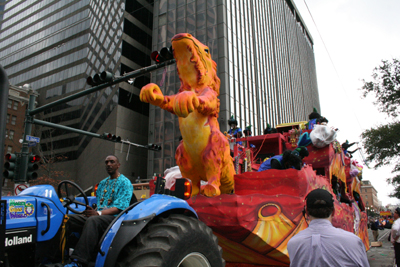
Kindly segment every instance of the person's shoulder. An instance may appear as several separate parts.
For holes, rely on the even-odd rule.
[[[336,233],[337,231],[338,237],[343,237],[343,240],[347,241],[362,242],[362,240],[358,236],[353,233],[340,228],[335,228],[334,226]]]
[[[125,176],[122,174],[121,174],[119,178],[120,182],[120,183],[132,185],[131,181]]]
[[[304,241],[307,236],[310,236],[309,230],[308,229],[310,228],[307,228],[299,232],[295,235],[289,240],[289,243],[300,243]]]
[[[99,182],[99,186],[105,184],[103,183],[107,183],[106,182],[109,177],[107,177],[105,178]]]
[[[305,246],[308,242],[309,244],[309,238],[307,237],[311,236],[307,232],[303,232],[306,230],[304,230],[291,237],[287,244],[287,248],[290,254],[291,252],[297,248],[301,248],[306,249],[307,246]]]

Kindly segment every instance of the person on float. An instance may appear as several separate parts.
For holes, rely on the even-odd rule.
[[[287,150],[281,155],[274,156],[264,161],[260,166],[258,172],[259,172],[271,169],[278,169],[280,170],[292,168],[299,170],[303,167],[302,159],[298,150]]]
[[[263,133],[264,135],[273,133],[277,133],[277,132],[276,128],[272,128],[270,124],[268,123],[267,122],[267,127],[265,128]]]
[[[238,123],[236,119],[235,119],[233,115],[232,116],[228,121],[228,124],[230,127],[229,131],[228,129],[228,134],[235,138],[241,138],[242,136],[242,129],[238,127]]]
[[[250,126],[247,126],[243,132],[243,133],[245,137],[249,137],[252,136],[251,126],[253,125],[248,125]],[[251,148],[255,148],[256,146],[252,144],[249,144],[250,149]]]
[[[308,130],[312,130],[314,127],[314,125],[327,125],[327,124],[329,121],[324,117],[319,114],[316,108],[313,108],[313,112],[309,114],[309,121],[306,126]]]

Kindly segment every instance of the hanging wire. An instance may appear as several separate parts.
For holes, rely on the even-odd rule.
[[[367,169],[371,169],[371,168],[368,164],[367,159],[366,159],[362,150],[362,146],[357,143],[358,150],[360,155],[362,159],[364,164],[369,168]]]
[[[345,86],[344,86],[341,78],[333,61],[328,49],[320,32],[313,17],[309,8],[306,2],[306,0],[303,0],[309,13],[312,20],[314,24],[320,38],[327,53],[331,63],[339,80],[341,87],[345,94],[347,99],[349,99]],[[355,112],[351,104],[350,106],[351,110],[361,130],[363,130],[363,129]]]

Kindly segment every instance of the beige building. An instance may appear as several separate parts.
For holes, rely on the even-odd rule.
[[[364,202],[366,208],[368,207],[376,212],[378,212],[379,211],[380,203],[377,197],[377,191],[373,186],[370,181],[366,180],[364,181],[362,181],[361,190],[361,196]]]
[[[19,152],[21,152],[22,144],[21,140],[22,140],[24,132],[24,124],[26,108],[27,108],[29,100],[29,85],[19,86],[9,85],[9,95],[7,105],[6,130],[5,135],[4,154]],[[8,192],[13,192],[13,182],[5,178],[3,181],[3,194],[8,194]]]

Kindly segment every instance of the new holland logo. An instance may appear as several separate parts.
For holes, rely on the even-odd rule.
[[[6,237],[5,240],[5,245],[6,247],[18,245],[31,243],[33,242],[32,238],[32,234],[28,235],[30,236],[25,237],[21,237],[15,236],[11,238]]]

